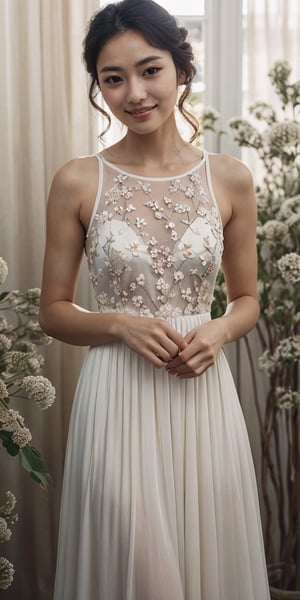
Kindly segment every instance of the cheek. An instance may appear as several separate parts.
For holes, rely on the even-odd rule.
[[[104,100],[109,107],[112,107],[117,106],[120,101],[120,93],[115,89],[104,89],[102,92],[102,96]]]

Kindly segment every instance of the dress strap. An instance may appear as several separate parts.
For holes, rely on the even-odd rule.
[[[219,207],[214,191],[212,183],[210,165],[210,158],[209,160],[210,155],[207,150],[203,150],[204,154],[205,161],[205,166],[207,181],[208,188],[212,199],[214,204],[218,211],[221,223],[222,223],[222,220],[220,211]]]
[[[93,209],[91,215],[89,224],[86,235],[86,239],[89,236],[90,230],[96,214],[100,201],[102,191],[103,183],[103,162],[101,158],[100,154],[96,153],[95,156],[97,158],[98,164],[98,185],[96,197],[94,203]]]

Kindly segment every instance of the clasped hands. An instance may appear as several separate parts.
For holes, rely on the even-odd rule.
[[[189,332],[184,338],[184,347],[179,348],[177,356],[171,358],[165,366],[165,368],[169,374],[177,376],[181,378],[191,378],[199,376],[215,363],[218,354],[223,344],[223,340],[221,340],[220,332],[214,322],[210,321],[200,325]]]
[[[183,336],[165,320],[142,317],[134,317],[130,316],[123,331],[123,341],[136,352],[146,358],[157,368],[165,368],[170,375],[175,375],[181,378],[192,378],[200,375],[215,363],[218,354],[225,341],[224,327],[220,326],[220,318],[199,325]]]

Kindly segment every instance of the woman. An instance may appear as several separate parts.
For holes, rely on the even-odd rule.
[[[95,93],[99,91],[113,114],[127,128],[123,139],[97,155],[73,160],[56,173],[49,197],[47,237],[40,315],[41,325],[48,334],[71,344],[90,346],[79,380],[71,418],[64,479],[54,600],[265,600],[269,598],[254,470],[244,421],[222,346],[245,335],[255,324],[259,311],[256,293],[256,206],[251,177],[246,167],[234,158],[207,154],[184,140],[178,132],[174,113],[179,85],[184,87],[178,106],[197,132],[195,123],[182,106],[194,76],[193,55],[184,31],[166,11],[151,0],[127,0],[100,10],[90,22],[84,45],[84,58],[91,78],[90,99],[95,107]],[[84,249],[86,253],[99,311],[89,312],[74,303],[76,283]],[[210,312],[215,280],[221,259],[226,279],[228,305],[225,316],[211,321]]]

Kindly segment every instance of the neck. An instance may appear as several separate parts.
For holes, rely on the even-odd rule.
[[[194,146],[184,140],[179,134],[175,120],[169,120],[162,128],[149,134],[142,135],[129,130],[125,136],[119,142],[104,150],[103,155],[110,161],[126,169],[133,170],[137,173],[152,176],[162,176],[178,172],[182,172],[185,168],[191,168],[201,158],[202,152]]]
[[[154,133],[146,136],[136,135],[129,132],[122,141],[123,149],[131,162],[138,164],[146,164],[160,165],[168,163],[180,163],[183,158],[183,154],[190,145],[182,139],[177,130],[170,136],[165,136],[158,133]]]

